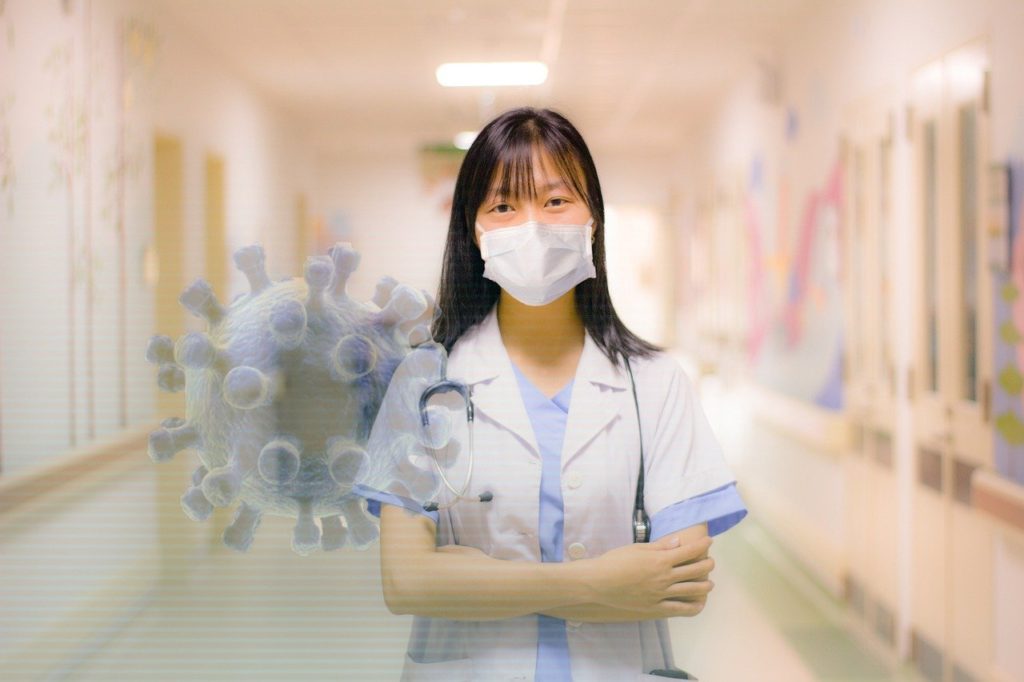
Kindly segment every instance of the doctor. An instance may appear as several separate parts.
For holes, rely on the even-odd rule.
[[[475,460],[465,500],[442,499],[436,512],[390,493],[367,493],[370,511],[381,516],[381,580],[390,611],[415,615],[402,680],[549,680],[585,682],[661,679],[650,671],[675,669],[666,618],[699,615],[712,588],[710,538],[738,523],[747,512],[689,379],[674,359],[626,329],[612,308],[605,271],[603,201],[594,162],[580,134],[565,118],[551,110],[523,108],[501,114],[481,131],[467,153],[457,179],[437,302],[442,314],[431,331],[449,352],[448,376],[469,385],[475,410]],[[650,543],[634,542],[632,519],[643,437],[644,503],[651,522]],[[456,486],[464,480],[468,459],[456,440],[437,454]],[[622,355],[628,355],[636,388],[637,409]]]

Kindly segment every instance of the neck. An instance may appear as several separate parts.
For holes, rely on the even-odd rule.
[[[567,353],[580,351],[583,346],[585,327],[575,308],[575,288],[559,298],[543,306],[531,306],[521,303],[502,289],[498,303],[497,318],[503,344],[511,357],[527,357],[536,363],[543,364],[558,362]]]

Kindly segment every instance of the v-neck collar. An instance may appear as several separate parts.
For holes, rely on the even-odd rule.
[[[516,435],[534,457],[540,458],[540,451],[535,439],[531,421],[521,400],[515,400],[522,392],[501,339],[495,304],[481,322],[471,327],[454,345],[449,356],[448,372],[450,377],[459,379],[470,387],[475,412]],[[629,382],[625,369],[612,363],[587,332],[584,339],[584,346],[573,384],[571,400],[573,409],[567,417],[563,457],[563,466],[582,453],[585,445],[611,421],[619,416],[620,407],[626,403],[616,398],[622,392],[628,390]]]
[[[565,386],[554,395],[550,397],[546,396],[519,368],[510,358],[510,362],[515,373],[522,383],[530,388],[537,396],[541,398],[547,403],[554,403],[560,407],[565,403],[566,393],[571,390],[576,377],[571,378]]]

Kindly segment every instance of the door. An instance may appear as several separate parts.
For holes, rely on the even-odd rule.
[[[915,190],[913,204],[919,252],[915,361],[909,378],[914,419],[915,477],[913,508],[912,658],[928,680],[977,679],[991,658],[991,552],[987,524],[970,505],[971,471],[991,461],[991,276],[986,265],[983,233],[988,159],[988,60],[985,45],[975,44],[958,49],[919,70],[913,78],[911,107],[908,113]]]
[[[897,244],[893,227],[892,196],[896,95],[885,91],[851,106],[844,117],[844,165],[846,173],[844,249],[846,338],[849,346],[845,354],[844,398],[855,436],[850,457],[843,458],[844,478],[847,484],[844,508],[848,576],[845,594],[852,610],[861,618],[861,627],[888,647],[896,650],[900,609],[901,568],[909,561],[902,537],[906,522],[899,501],[907,495],[896,466],[894,444],[898,427],[896,404],[896,340],[893,333],[893,317],[905,313],[895,308],[902,302],[894,296],[893,257]]]

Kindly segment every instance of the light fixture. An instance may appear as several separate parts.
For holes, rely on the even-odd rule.
[[[548,68],[543,62],[531,61],[533,62],[470,62],[441,64],[435,72],[438,83],[446,87],[487,86],[510,86],[539,85],[547,80]]]
[[[453,143],[455,147],[461,150],[467,150],[471,145],[478,133],[477,131],[463,131],[458,133],[454,136]]]

